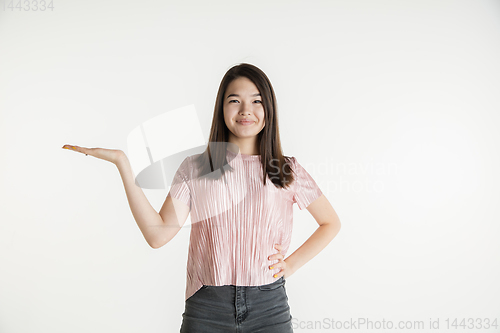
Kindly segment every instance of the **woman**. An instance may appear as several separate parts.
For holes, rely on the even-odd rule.
[[[128,159],[122,151],[99,148],[86,148],[67,145],[63,147],[100,158],[116,164],[122,178],[132,212],[148,244],[154,248],[162,247],[176,235],[191,213],[191,227],[184,312],[181,332],[293,332],[289,305],[285,287],[286,279],[323,249],[340,231],[340,221],[332,206],[309,174],[294,158],[282,155],[278,125],[276,97],[268,77],[257,67],[244,63],[233,67],[223,77],[217,96],[208,147],[203,153],[186,157],[177,170],[168,195],[159,213],[152,208],[141,189],[136,186]],[[293,221],[293,202],[301,209],[307,208],[320,226],[301,247],[285,259],[290,244]]]

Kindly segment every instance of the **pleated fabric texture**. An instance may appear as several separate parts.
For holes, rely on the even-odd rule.
[[[216,180],[199,177],[199,169],[193,164],[198,155],[187,156],[183,161],[174,176],[169,194],[190,207],[191,228],[187,267],[185,301],[204,285],[219,286],[227,285],[244,286],[256,286],[272,283],[279,279],[273,277],[280,269],[269,270],[268,266],[275,264],[279,260],[267,260],[269,256],[278,252],[273,244],[281,244],[282,248],[281,252],[285,259],[290,245],[293,225],[293,203],[297,204],[301,211],[322,195],[322,191],[311,176],[297,161],[295,157],[291,158],[292,167],[295,172],[295,180],[288,189],[278,189],[266,176],[266,186],[262,185],[261,155],[247,155],[227,150],[227,159],[234,171],[226,171],[222,178]]]

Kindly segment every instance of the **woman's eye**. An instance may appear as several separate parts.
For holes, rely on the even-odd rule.
[[[240,102],[237,100],[230,100],[229,103],[234,102]],[[254,102],[258,102],[262,104],[262,101],[261,100],[257,100]]]

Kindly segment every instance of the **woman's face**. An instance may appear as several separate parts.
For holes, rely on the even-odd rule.
[[[241,77],[232,81],[227,88],[224,97],[223,107],[224,119],[227,127],[234,136],[241,139],[255,137],[263,128],[265,124],[264,113],[264,109],[259,91],[252,81],[245,77]],[[243,120],[248,121],[243,123]]]

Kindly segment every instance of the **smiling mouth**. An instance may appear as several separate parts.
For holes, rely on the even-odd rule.
[[[254,121],[240,121],[236,122],[239,123],[241,125],[250,125],[254,123]]]

